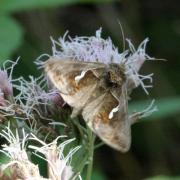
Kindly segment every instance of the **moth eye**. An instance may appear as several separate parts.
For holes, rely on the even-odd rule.
[[[111,79],[111,72],[109,71],[108,70],[107,75],[108,79]]]

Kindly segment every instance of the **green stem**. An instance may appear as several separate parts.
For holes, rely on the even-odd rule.
[[[91,180],[93,165],[93,161],[94,151],[94,147],[95,137],[96,137],[93,132],[89,129],[87,130],[90,132],[88,132],[90,145],[89,150],[89,163],[87,169],[87,175],[86,180]]]

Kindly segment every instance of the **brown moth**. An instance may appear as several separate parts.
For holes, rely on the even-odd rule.
[[[130,79],[127,79],[125,72],[125,68],[123,63],[120,64],[114,63],[105,64],[100,62],[89,62],[75,61],[71,59],[63,59],[52,57],[44,63],[44,67],[48,77],[59,91],[62,97],[66,103],[73,107],[72,118],[80,113],[81,113],[85,121],[93,132],[99,137],[107,144],[113,148],[122,152],[128,151],[130,146],[131,140],[131,126],[143,113],[135,113],[131,115],[128,115],[127,102],[128,104],[128,94],[135,86]]]

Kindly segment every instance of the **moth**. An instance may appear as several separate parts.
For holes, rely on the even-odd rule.
[[[139,117],[141,113],[135,113],[128,116],[128,98],[129,90],[133,89],[135,85],[131,82],[133,81],[127,79],[125,72],[125,67],[123,63],[119,64],[113,63],[106,64],[98,62],[87,62],[77,61],[70,59],[60,59],[52,57],[44,63],[44,68],[47,75],[52,82],[59,91],[60,94],[66,103],[70,105],[73,109],[71,117],[74,117],[80,113],[89,127],[100,139],[113,148],[122,152],[125,152],[129,150],[131,142],[131,126]]]

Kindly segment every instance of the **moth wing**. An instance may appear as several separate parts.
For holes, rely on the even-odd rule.
[[[87,102],[96,88],[99,82],[99,78],[102,74],[104,72],[105,64],[101,63],[87,62],[80,62],[66,59],[64,60],[54,58],[50,58],[45,64],[45,70],[47,74],[47,75],[52,82],[59,91],[65,102],[67,102],[70,106],[74,107],[77,112],[81,110]],[[78,77],[79,77],[79,81],[74,80]],[[84,73],[84,78],[83,75],[83,71]]]
[[[129,149],[131,141],[131,133],[130,124],[128,120],[127,104],[126,101],[127,101],[125,92],[125,86],[123,86],[121,95],[119,99],[115,98],[115,96],[110,92],[105,92],[86,105],[83,110],[82,114],[89,127],[107,144],[116,149],[122,152],[126,152]],[[113,109],[115,110],[117,108],[118,110],[115,112],[114,110],[113,116],[111,117]]]

